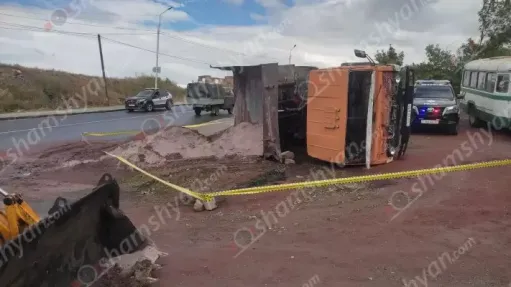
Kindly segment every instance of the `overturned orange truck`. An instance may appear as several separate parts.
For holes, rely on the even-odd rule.
[[[358,57],[368,58],[369,62],[344,63],[337,67],[322,69],[305,66],[266,64],[252,66],[212,67],[219,69],[232,71],[234,76],[234,93],[235,97],[234,118],[235,125],[245,122],[253,123],[260,128],[261,154],[267,158],[282,160],[281,154],[285,151],[293,151],[298,157],[303,154],[313,158],[343,166],[348,165],[363,165],[367,167],[387,163],[404,155],[410,134],[410,124],[413,113],[412,106],[415,77],[412,69],[395,65],[383,65],[377,64],[361,50],[354,50]]]

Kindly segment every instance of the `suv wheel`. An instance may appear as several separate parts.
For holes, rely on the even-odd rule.
[[[145,109],[147,112],[150,112],[154,110],[154,107],[152,103],[150,102],[146,104]]]
[[[172,100],[167,100],[166,104],[165,106],[167,110],[171,110],[173,105]]]

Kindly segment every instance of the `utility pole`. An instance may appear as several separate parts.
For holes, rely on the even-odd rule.
[[[155,75],[155,89],[159,88],[158,87],[158,82],[159,64],[159,45],[160,37],[161,19],[163,14],[168,11],[172,9],[173,8],[172,6],[168,8],[159,15],[159,19],[157,33],[157,40],[156,59],[156,65],[154,69]]]
[[[98,34],[98,38],[99,48],[101,63],[103,77],[104,83],[105,93],[108,107],[110,105],[109,98],[108,94],[107,81],[105,73],[104,62],[102,50],[101,38],[100,34]]]

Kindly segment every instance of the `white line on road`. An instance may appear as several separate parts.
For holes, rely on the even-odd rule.
[[[56,126],[49,126],[52,128],[58,128],[74,126],[84,125],[96,123],[111,122],[120,120],[133,119],[139,118],[148,117],[148,115],[141,115],[143,116],[127,117],[114,119],[102,120],[93,121],[77,123],[60,125]],[[20,130],[15,130],[3,132],[0,132],[0,135],[13,133],[26,132],[36,129],[37,127],[33,128]],[[194,111],[187,111],[184,113],[189,113]]]

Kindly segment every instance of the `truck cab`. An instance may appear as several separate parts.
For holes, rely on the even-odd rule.
[[[375,64],[372,60],[368,62],[356,63],[345,63],[338,67],[310,71],[309,80],[307,114],[307,152],[309,156],[325,161],[342,165],[364,165],[368,168],[373,165],[387,163],[402,154],[408,141],[411,117],[413,86],[413,71],[408,68],[404,69],[395,65],[385,65]],[[405,81],[401,82],[401,71],[405,71]]]

